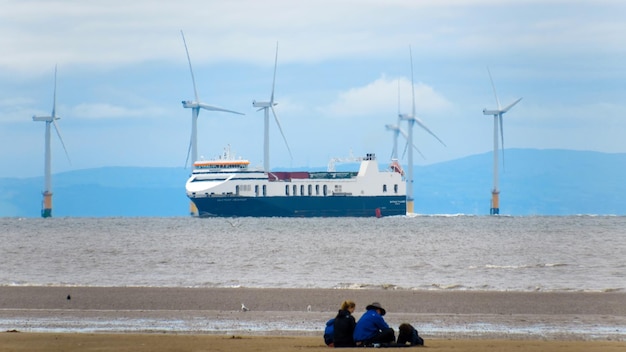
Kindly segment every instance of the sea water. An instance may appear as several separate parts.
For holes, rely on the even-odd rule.
[[[433,290],[542,291],[608,292],[626,290],[626,217],[614,216],[519,217],[458,215],[375,218],[223,218],[203,219],[187,217],[171,218],[0,218],[0,285],[195,287],[316,288],[377,288]],[[0,316],[0,329],[40,332],[61,332],[158,331],[233,334],[244,332],[259,334],[275,331],[313,334],[321,336],[327,316],[322,313],[302,313],[269,320],[252,314],[212,320],[194,312],[173,317],[106,317],[97,311],[68,312],[59,315],[43,316],[27,311],[17,315]],[[625,339],[626,327],[620,320],[582,322],[565,318],[551,322],[519,323],[462,323],[420,322],[420,330],[429,337],[474,336],[579,336],[589,339]],[[400,324],[389,315],[389,324]]]
[[[325,288],[380,288],[436,290],[541,291],[626,291],[626,216],[573,216],[553,217],[467,216],[459,215],[374,218],[91,218],[0,218],[0,285],[26,286],[31,285],[184,287]]]

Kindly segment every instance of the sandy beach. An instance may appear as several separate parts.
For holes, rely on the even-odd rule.
[[[233,350],[248,351],[275,350],[279,351],[326,350],[321,335],[325,321],[333,317],[341,301],[351,299],[357,302],[356,318],[360,316],[366,305],[374,301],[380,302],[387,310],[386,320],[395,329],[401,322],[410,322],[419,329],[430,351],[609,351],[626,349],[626,294],[619,292],[506,292],[298,289],[200,288],[41,287],[4,287],[0,291],[0,350],[25,351],[75,351],[84,350],[113,351],[228,351]],[[250,310],[244,313],[239,309],[243,302]]]

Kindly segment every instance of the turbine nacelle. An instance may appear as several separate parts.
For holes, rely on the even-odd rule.
[[[509,110],[520,101],[522,100],[522,98],[518,98],[518,99],[503,109],[493,110],[483,109],[483,114],[486,115],[500,115],[505,113]]]
[[[409,121],[414,119],[414,117],[412,115],[408,114],[399,114],[398,116],[400,120],[405,121]]]
[[[52,122],[52,121],[60,119],[60,117],[52,116],[34,116],[32,117],[33,121],[41,121]]]
[[[183,101],[181,102],[184,108],[195,108],[199,107],[199,104],[197,102],[191,101]]]
[[[278,103],[270,102],[257,102],[255,99],[253,102],[253,107],[258,108],[270,108],[270,107],[278,105]]]
[[[385,125],[385,127],[387,130],[398,132],[400,131],[400,128],[396,125],[389,124]]]
[[[499,115],[504,112],[500,110],[491,110],[483,109],[483,114],[486,115],[495,115],[495,116]]]

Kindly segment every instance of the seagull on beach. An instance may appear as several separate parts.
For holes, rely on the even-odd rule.
[[[308,305],[307,308],[307,312],[311,312],[311,305]]]
[[[241,303],[241,311],[245,312],[248,311],[250,310],[243,304],[245,303]]]

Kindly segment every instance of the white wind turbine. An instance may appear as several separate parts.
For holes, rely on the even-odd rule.
[[[400,124],[401,120],[400,105],[400,80],[398,80],[398,119],[396,125],[390,124],[385,125],[386,129],[393,132],[393,148],[391,157],[392,161],[396,161],[400,160],[398,153],[398,140],[399,134],[403,136],[406,142],[402,158],[403,159],[407,149],[408,145],[408,136],[405,131],[401,129]],[[425,157],[417,147],[414,144],[413,147],[421,156],[425,158]]]
[[[444,142],[429,129],[425,125],[420,119],[416,117],[415,106],[415,95],[414,88],[413,69],[412,52],[411,47],[409,47],[410,51],[411,71],[412,102],[412,115],[404,114],[400,114],[400,119],[407,121],[409,126],[408,131],[408,144],[413,145],[413,128],[415,124],[417,124],[428,133],[438,140],[442,144],[446,146]],[[413,213],[414,209],[413,186],[414,182],[413,169],[413,148],[408,147],[408,161],[409,165],[408,178],[409,185],[407,187],[407,213]]]
[[[493,155],[494,156],[493,163],[493,181],[492,198],[490,210],[490,215],[495,215],[499,214],[499,190],[498,167],[498,152],[499,146],[498,139],[498,133],[500,135],[503,157],[503,164],[504,162],[504,148],[503,125],[502,115],[523,99],[521,97],[503,109],[501,107],[492,78],[491,74],[488,68],[487,68],[493,90],[497,105],[497,110],[491,110],[483,109],[483,115],[493,115],[494,119],[494,128],[493,133],[494,139],[493,144],[494,148]]]
[[[189,157],[189,151],[191,151],[191,165],[197,160],[197,119],[201,109],[212,111],[218,111],[232,113],[234,114],[245,115],[242,113],[202,103],[199,99],[189,53],[183,31],[181,29],[181,34],[185,48],[192,80],[195,100],[193,101],[182,101],[183,107],[192,109],[192,124],[190,141],[185,168]]]
[[[265,102],[261,102],[253,101],[253,107],[260,108],[256,111],[264,110],[264,170],[267,174],[270,170],[269,155],[269,110],[271,109],[273,115],[280,132],[286,145],[289,152],[291,158],[292,158],[292,154],[278,118],[274,108],[277,104],[274,100],[275,81],[276,75],[277,64],[278,46],[278,42],[276,46],[275,62],[271,95],[269,101]]]
[[[62,139],[59,128],[55,121],[61,118],[56,115],[56,92],[57,68],[55,64],[54,92],[53,95],[53,104],[52,111],[50,116],[33,116],[33,121],[46,121],[45,134],[45,165],[44,169],[45,181],[45,188],[43,192],[43,203],[41,212],[41,216],[45,218],[52,216],[52,193],[51,170],[51,129],[50,125],[53,124],[56,132],[62,145],[66,155],[69,161],[69,155]]]

